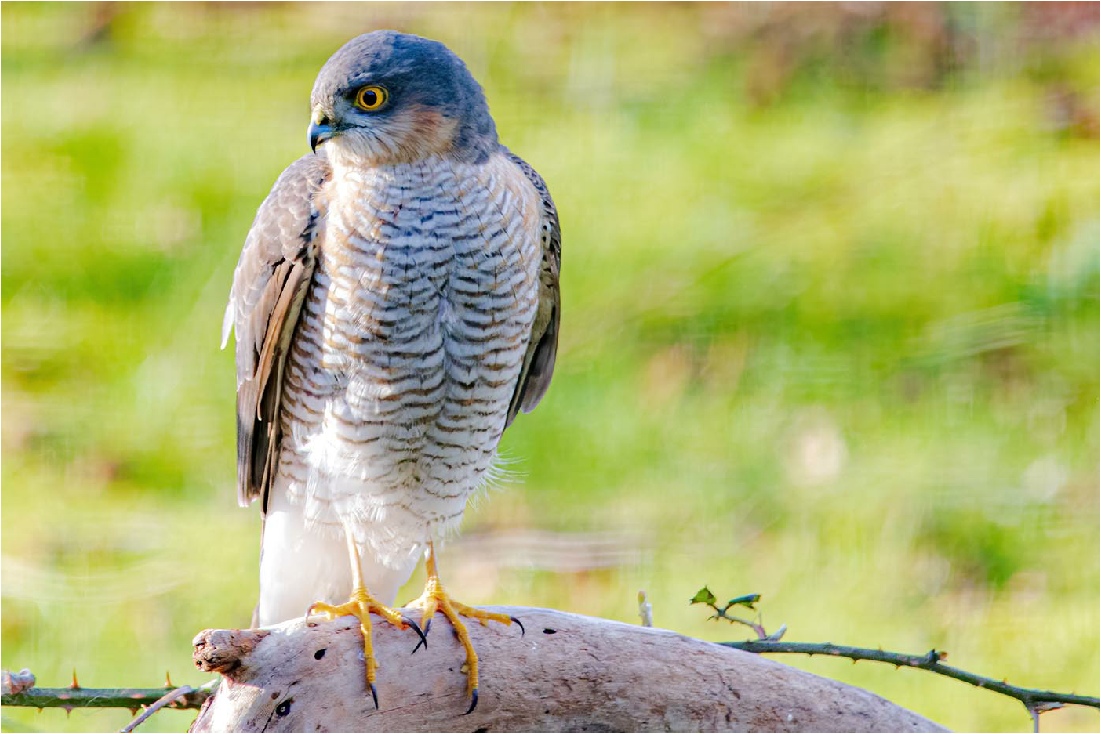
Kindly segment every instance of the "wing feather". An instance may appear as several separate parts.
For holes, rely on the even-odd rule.
[[[561,256],[561,235],[557,211],[548,189],[541,176],[519,156],[509,153],[510,158],[522,171],[539,194],[543,209],[541,221],[542,259],[540,276],[539,305],[522,368],[506,419],[506,428],[510,425],[519,411],[530,412],[536,407],[548,389],[552,377],[556,359],[560,318],[560,296],[559,279]]]
[[[331,174],[327,160],[321,155],[307,155],[290,165],[277,180],[267,198],[262,203],[248,235],[237,266],[223,324],[222,345],[227,344],[230,328],[236,331],[238,500],[243,507],[259,497],[266,512],[268,494],[277,464],[280,439],[279,416],[285,360],[303,302],[311,282],[316,258],[315,230],[322,214],[318,192]]]

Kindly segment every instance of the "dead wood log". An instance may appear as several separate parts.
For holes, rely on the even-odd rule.
[[[258,630],[205,630],[194,639],[196,666],[225,676],[214,695],[204,706],[190,731],[481,731],[946,731],[939,725],[870,693],[748,653],[666,631],[543,609],[503,607],[493,609],[520,618],[526,627],[526,636],[516,627],[470,625],[470,631],[481,660],[480,702],[468,716],[462,651],[447,622],[438,615],[425,648],[411,654],[419,639],[412,630],[401,631],[379,622],[374,627],[375,648],[380,664],[377,685],[380,707],[377,711],[365,686],[362,640],[354,618],[298,620]]]

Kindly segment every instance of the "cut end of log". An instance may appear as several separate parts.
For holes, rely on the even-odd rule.
[[[199,633],[193,640],[194,651],[193,658],[196,667],[205,672],[215,672],[227,677],[244,674],[248,661],[259,642],[269,635],[269,631],[264,629],[232,630],[207,629]]]
[[[363,647],[358,621],[352,618],[296,620],[262,630],[206,630],[195,637],[195,662],[203,670],[220,672],[227,677],[192,725],[192,731],[800,731],[946,731],[937,724],[870,693],[748,653],[666,631],[542,609],[505,607],[491,609],[521,619],[529,633],[522,637],[514,627],[469,625],[469,631],[480,658],[479,706],[467,716],[463,651],[442,616],[432,626],[426,650],[411,630],[399,630],[382,622],[374,625],[374,645],[379,664],[377,686],[379,705],[377,710],[365,685]]]

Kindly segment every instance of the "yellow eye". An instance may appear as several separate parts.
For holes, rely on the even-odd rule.
[[[356,106],[367,111],[373,111],[382,107],[388,99],[388,92],[382,87],[374,85],[370,85],[362,88],[357,91],[355,99]]]

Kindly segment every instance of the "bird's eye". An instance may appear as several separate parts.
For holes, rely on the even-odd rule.
[[[382,87],[375,85],[369,85],[358,90],[355,97],[355,105],[361,109],[368,111],[375,111],[382,107],[386,102],[388,98],[388,92]]]
[[[289,699],[282,702],[276,707],[275,711],[276,715],[283,717],[287,716],[290,712],[293,699]]]

